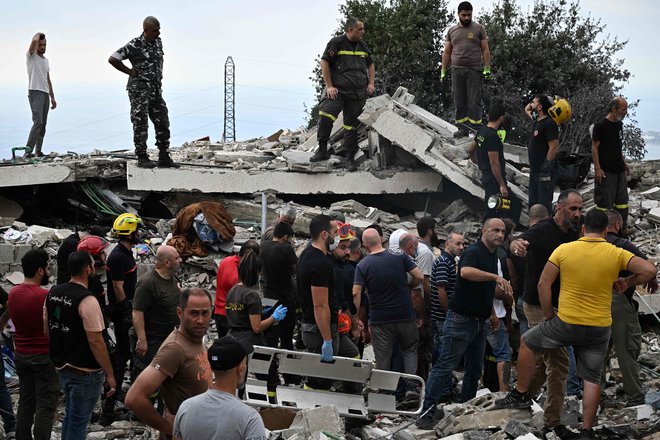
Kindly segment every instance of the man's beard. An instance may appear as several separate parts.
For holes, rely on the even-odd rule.
[[[459,19],[459,20],[461,24],[462,25],[466,27],[471,25],[472,21],[472,19],[462,20],[464,19]]]
[[[49,276],[45,275],[43,275],[40,281],[40,285],[43,286],[45,286],[49,284]]]

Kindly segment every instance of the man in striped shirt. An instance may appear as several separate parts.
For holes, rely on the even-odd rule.
[[[440,256],[434,262],[431,273],[431,316],[434,338],[434,346],[432,362],[435,364],[441,350],[441,342],[449,298],[454,291],[456,280],[456,260],[461,254],[465,246],[464,236],[458,232],[452,232],[448,234],[445,244],[445,247]]]

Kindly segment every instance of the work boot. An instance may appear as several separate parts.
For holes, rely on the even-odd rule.
[[[160,168],[180,168],[180,165],[174,162],[171,158],[168,152],[164,152],[159,154],[159,157],[157,166]]]
[[[346,170],[350,172],[357,171],[357,167],[353,158],[351,154],[346,160],[346,167],[345,165]]]
[[[115,416],[114,412],[110,413],[102,412],[100,416],[99,415],[98,423],[102,426],[106,427],[112,424],[115,420]]]
[[[316,162],[325,161],[329,159],[330,159],[330,155],[327,150],[327,146],[323,145],[319,145],[319,149],[314,155],[310,157],[309,161],[312,162]]]
[[[137,166],[141,168],[155,168],[158,164],[154,161],[150,160],[150,159],[146,153],[144,154],[138,154],[137,159],[138,157],[138,161]]]
[[[495,400],[495,407],[498,409],[508,408],[515,409],[525,409],[531,407],[532,403],[532,400],[528,392],[520,393],[516,388],[505,397],[501,399]]]
[[[593,430],[594,429],[582,429],[580,432],[580,439],[588,439],[586,440],[593,439],[597,439],[597,437]]]
[[[552,428],[546,427],[543,428],[544,434],[544,438],[546,438],[547,434],[553,433],[556,437],[562,440],[571,440],[580,438],[580,433],[571,430],[563,424],[559,424]]]
[[[453,135],[453,137],[457,139],[461,138],[466,137],[469,135],[469,132],[467,128],[463,126],[458,126],[458,131],[456,131]]]

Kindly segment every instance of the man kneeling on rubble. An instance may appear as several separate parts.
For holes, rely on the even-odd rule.
[[[600,375],[610,336],[612,288],[620,293],[632,286],[646,283],[656,275],[656,269],[652,264],[628,251],[610,244],[604,239],[608,226],[608,217],[603,211],[593,210],[587,214],[583,228],[583,237],[574,242],[562,244],[553,252],[545,266],[538,285],[540,301],[545,320],[523,335],[518,358],[518,386],[504,398],[495,402],[496,408],[525,408],[531,406],[531,397],[528,391],[538,351],[573,345],[576,358],[578,375],[584,380],[583,421],[582,438],[595,438],[592,429],[595,422],[600,396]],[[560,290],[558,312],[556,316],[551,303],[551,285],[560,276]],[[624,278],[617,278],[621,270],[629,270],[634,275]]]

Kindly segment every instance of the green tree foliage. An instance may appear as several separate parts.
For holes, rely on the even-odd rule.
[[[344,24],[347,17],[356,17],[364,21],[365,27],[364,39],[372,50],[376,73],[376,95],[386,93],[391,94],[400,86],[408,88],[409,92],[416,96],[416,103],[435,113],[440,114],[443,106],[449,106],[452,100],[449,87],[439,82],[444,33],[454,16],[447,11],[447,0],[347,0],[339,8],[341,24],[330,38],[344,33]],[[315,82],[318,101],[324,88],[320,67],[316,67],[311,78]],[[313,126],[317,123],[318,104],[310,109],[309,127]]]
[[[605,33],[605,25],[581,11],[578,2],[569,3],[565,0],[538,0],[524,12],[514,0],[500,0],[484,12],[475,10],[474,20],[484,25],[488,34],[493,76],[484,86],[485,110],[493,99],[504,101],[512,121],[512,130],[507,137],[508,141],[525,145],[529,139],[531,124],[523,110],[534,94],[543,93],[567,98],[572,106],[573,115],[570,122],[563,124],[559,150],[589,154],[591,144],[588,126],[605,116],[607,103],[618,94],[630,77],[630,72],[623,68],[623,59],[618,56],[627,43]],[[416,103],[449,121],[453,120],[453,99],[451,93],[451,80],[439,81],[444,38],[447,28],[457,21],[456,10],[448,10],[447,0],[347,0],[339,8],[341,23],[333,36],[343,34],[346,17],[356,16],[365,22],[365,40],[372,49],[376,68],[376,94],[392,93],[400,86],[406,87],[416,98]],[[635,101],[631,103],[624,131],[624,149],[627,157],[640,160],[646,152],[643,138],[634,118]],[[318,66],[310,79],[315,81],[318,101],[325,86]],[[318,104],[310,109],[309,127],[317,123]]]
[[[591,144],[588,126],[605,116],[607,103],[620,92],[622,87],[630,78],[630,72],[623,68],[623,59],[617,57],[627,43],[605,33],[605,25],[582,12],[578,2],[570,3],[564,0],[538,0],[528,11],[522,11],[514,0],[501,0],[489,10],[477,17],[477,21],[485,26],[489,37],[493,74],[493,78],[485,87],[485,100],[501,99],[506,103],[514,130],[508,138],[514,142],[525,143],[529,137],[531,123],[522,109],[535,93],[564,96],[571,103],[573,115],[570,121],[562,126],[560,141],[560,151],[589,153]],[[636,102],[630,105],[631,118],[626,120],[624,143],[625,152],[630,158],[641,159],[646,152],[644,142],[633,118]]]

